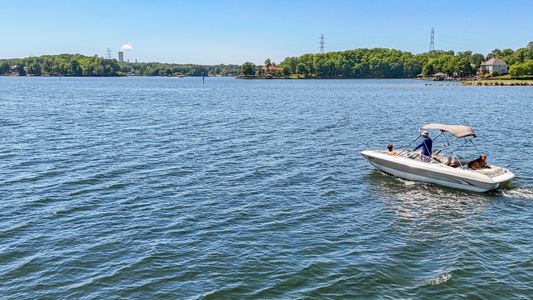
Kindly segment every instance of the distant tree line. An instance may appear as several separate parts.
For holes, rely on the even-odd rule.
[[[222,64],[216,65],[205,65],[183,64],[145,63],[119,63],[121,74],[129,74],[139,76],[236,76],[240,73],[241,67],[240,65],[226,65]]]
[[[530,71],[530,66],[533,59],[533,42],[530,42],[527,47],[515,50],[509,49],[500,50],[496,49],[486,56],[468,51],[460,52],[435,50],[425,53],[418,54],[392,49],[383,48],[361,49],[314,54],[307,54],[297,57],[288,57],[278,65],[283,68],[277,71],[276,76],[285,77],[296,75],[307,78],[412,78],[418,75],[429,76],[441,72],[453,77],[469,77],[475,75],[482,62],[493,57],[504,59],[510,67],[511,76],[533,76],[533,72]],[[241,74],[245,76],[261,76],[261,71],[265,69],[250,62],[245,62],[241,69]]]
[[[36,76],[122,76],[126,75],[147,76],[225,76],[238,75],[241,70],[241,66],[237,65],[204,65],[182,64],[142,63],[118,62],[114,59],[106,59],[96,56],[86,56],[78,54],[62,54],[60,55],[47,55],[36,57],[32,57],[0,60],[0,75],[9,74],[23,76],[29,75]]]
[[[437,50],[419,54],[384,48],[360,49],[314,54],[306,54],[296,57],[288,57],[277,66],[268,58],[264,67],[247,62],[242,65],[209,65],[121,62],[96,56],[87,56],[75,54],[48,55],[14,59],[0,59],[0,75],[65,76],[123,76],[127,75],[146,76],[235,76],[239,74],[246,76],[262,76],[320,78],[412,78],[418,75],[429,76],[439,72],[456,77],[469,77],[475,75],[482,62],[493,57],[504,59],[509,66],[509,74],[513,77],[533,77],[533,42],[529,42],[526,48],[494,50],[486,56],[469,51],[459,52]]]

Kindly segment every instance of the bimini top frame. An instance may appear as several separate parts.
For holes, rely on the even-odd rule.
[[[421,129],[424,130],[434,129],[450,133],[451,134],[457,138],[470,137],[470,136],[475,137],[476,137],[476,135],[473,130],[472,128],[462,125],[451,125],[435,123],[430,123],[422,126]]]
[[[463,127],[460,132],[456,131],[452,132],[448,130],[444,130],[439,128],[433,128],[441,130],[441,133],[433,139],[434,143],[440,136],[443,136],[445,140],[443,148],[434,150],[432,155],[437,155],[443,151],[451,153],[451,157],[457,159],[457,162],[462,166],[461,160],[462,158],[455,152],[464,147],[468,144],[471,144],[478,153],[480,153],[475,144],[473,140],[476,136],[471,128],[465,126],[461,126]],[[458,140],[462,140],[463,142],[453,148],[453,142]],[[445,133],[450,133],[456,138],[451,141]],[[460,126],[462,125],[452,125],[455,126]],[[429,129],[434,129],[432,128],[426,128]],[[467,132],[470,131],[470,133]]]
[[[451,157],[456,159],[462,167],[461,158],[455,152],[469,143],[473,145],[477,152],[479,151],[473,141],[476,136],[472,128],[462,125],[451,125],[435,123],[424,124],[420,129],[423,130],[440,130],[440,134],[439,134],[433,139],[434,143],[440,136],[443,136],[445,140],[444,147],[440,149],[435,149],[431,155],[437,155],[445,150],[451,154]],[[463,140],[463,143],[455,147],[452,147],[452,143],[457,140]],[[455,137],[451,142],[446,133],[448,133]],[[408,147],[408,148],[420,138],[419,135]],[[403,149],[400,153],[401,154],[409,149]],[[440,161],[431,158],[433,160],[440,163]]]

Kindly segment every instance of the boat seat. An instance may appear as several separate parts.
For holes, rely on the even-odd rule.
[[[454,157],[434,156],[431,157],[436,160],[445,165],[456,168],[456,167],[460,167],[462,165],[466,165],[468,162],[464,160],[460,160]]]

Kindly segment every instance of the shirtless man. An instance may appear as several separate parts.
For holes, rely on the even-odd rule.
[[[399,154],[398,151],[393,150],[393,144],[388,144],[387,147],[387,152],[385,152],[389,155],[391,155],[395,156]]]

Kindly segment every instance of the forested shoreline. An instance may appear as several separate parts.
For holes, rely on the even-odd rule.
[[[89,76],[93,77],[130,76],[235,76],[239,74],[241,70],[241,65],[206,65],[184,64],[171,64],[151,62],[119,62],[114,59],[106,59],[96,56],[86,56],[78,54],[62,54],[60,55],[45,55],[36,57],[32,57],[11,59],[0,59],[0,75],[27,76]]]
[[[8,59],[0,59],[0,75],[25,76],[239,76],[245,78],[405,78],[428,77],[440,72],[454,78],[469,78],[475,76],[482,62],[494,57],[502,59],[509,65],[508,76],[515,78],[533,77],[533,41],[526,48],[495,50],[486,55],[469,51],[458,52],[437,50],[418,54],[389,48],[364,48],[335,52],[305,54],[297,57],[286,57],[278,66],[268,58],[262,67],[249,62],[239,65],[214,65],[174,64],[151,62],[119,62],[114,59],[107,59],[97,56],[86,56],[79,54],[46,55],[35,57]],[[486,76],[499,76],[504,74],[489,74]]]
[[[533,41],[525,47],[516,50],[508,49],[501,50],[497,49],[486,55],[466,51],[460,52],[436,50],[419,54],[399,50],[384,48],[365,48],[335,52],[307,54],[296,57],[288,57],[280,63],[279,67],[270,72],[268,68],[255,65],[249,61],[243,64],[241,75],[251,77],[264,77],[268,75],[285,78],[413,78],[418,76],[427,77],[439,72],[451,77],[466,78],[475,76],[482,62],[494,57],[504,59],[509,66],[509,74],[514,77],[527,76],[533,76]],[[265,62],[265,66],[274,65],[268,58]],[[496,76],[503,74],[489,74]]]

